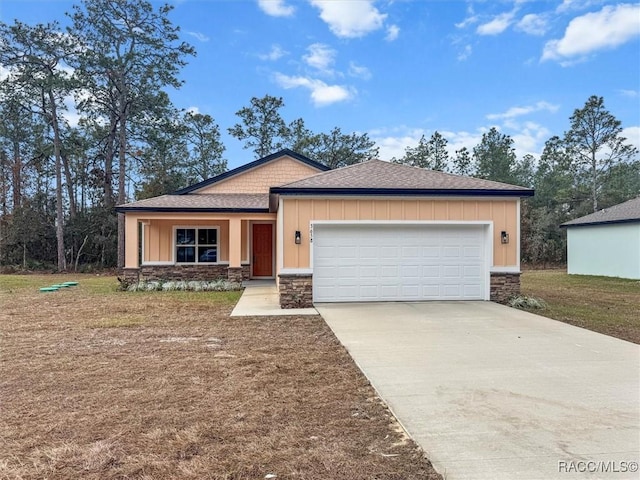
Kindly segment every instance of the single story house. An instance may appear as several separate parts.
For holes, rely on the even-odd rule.
[[[628,201],[573,220],[565,223],[560,226],[567,229],[567,269],[569,274],[596,275],[617,277],[633,279],[640,279],[640,197]]]
[[[233,280],[269,278],[277,280],[282,308],[309,307],[315,302],[454,300],[503,300],[520,291],[520,198],[534,195],[532,189],[374,160],[333,170],[302,155],[286,149],[176,192],[119,206],[117,211],[125,214],[125,267],[123,273],[126,279],[199,279],[225,276]]]

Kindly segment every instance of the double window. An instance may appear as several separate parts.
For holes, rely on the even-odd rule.
[[[218,228],[176,228],[175,233],[176,250],[175,252],[176,263],[218,263]]]

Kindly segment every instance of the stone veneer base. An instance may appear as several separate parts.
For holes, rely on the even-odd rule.
[[[143,266],[139,269],[133,268],[126,268],[122,270],[122,275],[127,282],[132,283],[142,280],[212,280],[220,278],[228,278],[233,281],[246,280],[250,278],[250,265],[244,265],[240,268],[230,268],[225,265],[184,265],[180,266],[172,265],[166,266]],[[279,274],[279,295],[281,308],[308,308],[313,307],[312,281],[312,274]],[[500,303],[506,303],[510,298],[520,294],[520,273],[508,273],[492,272],[490,276],[490,300]]]
[[[312,288],[312,274],[279,274],[279,293],[280,305],[282,309],[297,308],[309,308],[313,307]]]
[[[123,268],[122,275],[127,283],[135,283],[139,281],[157,281],[161,280],[176,281],[182,280],[187,281],[195,280],[204,281],[210,281],[220,279],[226,279],[239,282],[250,278],[250,265],[243,265],[239,268],[231,268],[226,265],[144,265],[139,268]]]
[[[506,303],[510,298],[520,294],[520,273],[508,273],[492,272],[490,275],[490,300],[499,303]]]

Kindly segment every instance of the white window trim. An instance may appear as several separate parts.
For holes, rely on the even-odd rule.
[[[218,265],[224,263],[219,260],[220,254],[220,226],[194,225],[187,226],[179,225],[174,225],[172,235],[172,260],[174,265]],[[196,229],[196,243],[193,245],[196,249],[196,259],[197,257],[197,250],[198,246],[197,239],[197,229],[212,229],[216,230],[216,238],[217,242],[215,246],[217,253],[218,262],[177,262],[176,255],[178,246],[176,242],[177,232],[178,229]],[[184,245],[185,247],[190,245]]]

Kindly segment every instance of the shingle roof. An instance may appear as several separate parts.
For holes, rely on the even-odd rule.
[[[295,182],[272,188],[270,192],[284,194],[324,193],[331,194],[378,194],[449,195],[453,194],[466,195],[481,194],[529,196],[533,195],[532,189],[504,183],[428,170],[379,160],[372,160],[366,162],[317,174]]]
[[[570,221],[561,225],[562,227],[583,226],[616,223],[631,223],[640,222],[640,197],[628,201]]]
[[[269,208],[269,194],[191,194],[189,195],[164,195],[122,205],[120,205],[115,209],[120,212],[131,211],[153,211],[164,212],[177,211],[228,212],[232,211],[267,212]]]
[[[286,148],[279,151],[223,173],[193,185],[183,188],[173,193],[179,195],[187,194],[202,188],[219,182],[257,167],[284,156],[288,156],[295,159],[320,171],[330,170],[327,166],[317,162],[305,156]]]

